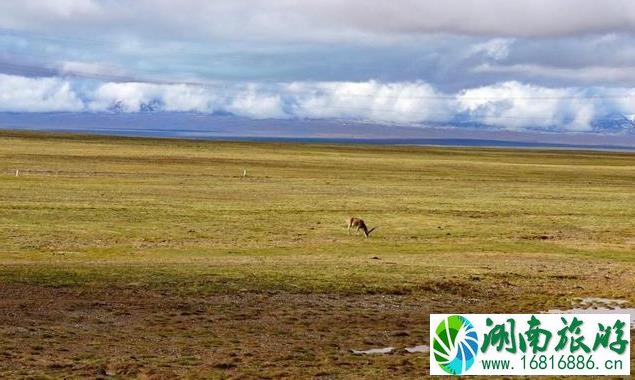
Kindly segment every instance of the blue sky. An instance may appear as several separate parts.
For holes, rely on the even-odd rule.
[[[424,125],[428,122],[472,121],[511,130],[535,129],[580,132],[600,132],[604,121],[622,117],[635,119],[635,2],[627,0],[477,0],[469,1],[447,0],[372,2],[357,0],[290,1],[238,0],[195,1],[139,0],[80,0],[20,1],[6,0],[0,3],[0,111],[9,112],[137,112],[146,111],[229,112],[253,118],[345,118],[378,122]]]

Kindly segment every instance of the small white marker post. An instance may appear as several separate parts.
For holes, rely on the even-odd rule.
[[[247,176],[247,170],[245,169],[243,169],[243,173],[242,176],[243,178]]]
[[[19,169],[16,169],[15,172],[15,176],[18,177],[19,175]]]

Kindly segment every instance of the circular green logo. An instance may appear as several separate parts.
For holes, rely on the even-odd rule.
[[[433,353],[436,360],[440,367],[446,372],[453,375],[459,375],[465,373],[474,363],[478,350],[478,337],[473,325],[469,320],[462,316],[453,315],[441,321],[434,333],[433,346]]]

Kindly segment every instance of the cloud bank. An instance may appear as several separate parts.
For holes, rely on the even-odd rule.
[[[374,2],[370,6],[367,0],[333,0],[311,1],[280,0],[276,1],[258,0],[221,0],[213,1],[191,0],[139,0],[132,2],[93,0],[6,0],[0,3],[0,27],[12,29],[72,33],[82,31],[127,33],[149,36],[164,36],[208,38],[296,41],[326,41],[405,36],[438,33],[502,36],[544,37],[570,35],[583,33],[635,32],[635,3],[629,0],[472,0],[404,0],[396,2]]]
[[[549,88],[592,87],[635,87],[635,3],[631,0],[404,0],[396,2],[357,0],[298,1],[294,0],[183,0],[178,2],[166,0],[19,0],[0,1],[0,72],[25,76],[77,76],[115,82],[193,82],[216,81],[271,82],[369,82],[372,78],[385,83],[426,82],[439,91],[453,93],[464,89],[515,81]]]
[[[69,82],[58,78],[29,78],[18,76],[0,74],[0,111],[9,112],[38,112],[61,111],[80,111],[85,108],[85,104],[81,101],[76,93],[72,90]]]
[[[258,119],[279,118],[344,119],[418,125],[429,123],[480,123],[510,130],[532,129],[582,132],[595,130],[594,123],[600,119],[617,114],[631,115],[635,107],[635,89],[597,88],[590,89],[570,88],[547,88],[513,81],[467,89],[454,93],[442,93],[426,82],[309,82],[233,84],[221,83],[206,85],[127,82],[120,83],[46,77],[34,78],[0,74],[0,111],[7,112],[174,112],[227,113]]]

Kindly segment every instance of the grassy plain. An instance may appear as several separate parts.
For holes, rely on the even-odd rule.
[[[0,377],[175,377],[420,377],[428,372],[427,354],[408,354],[402,348],[426,343],[429,312],[536,312],[569,306],[575,297],[592,296],[635,300],[635,157],[633,153],[387,146],[219,142],[79,136],[0,131]],[[377,228],[370,239],[346,234],[345,219],[358,215]],[[349,349],[397,346],[392,355],[353,356]]]

